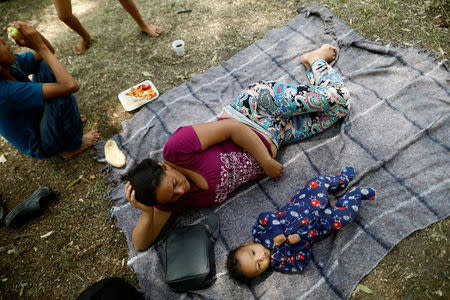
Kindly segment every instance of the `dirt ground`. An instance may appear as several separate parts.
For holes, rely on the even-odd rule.
[[[58,19],[51,0],[9,0],[0,4],[0,27],[16,20],[26,21],[34,25],[49,39],[56,49],[58,57],[73,75],[82,88],[76,95],[81,112],[88,117],[86,130],[96,126],[104,140],[121,131],[121,122],[133,117],[134,113],[125,112],[117,98],[119,92],[145,79],[151,79],[161,93],[190,80],[193,75],[201,73],[225,60],[264,36],[271,29],[281,27],[296,15],[296,9],[312,1],[228,0],[209,1],[205,0],[134,0],[145,20],[163,27],[165,32],[156,39],[143,34],[116,0],[73,0],[73,9],[93,38],[90,49],[82,56],[73,55],[72,48],[79,38]],[[57,157],[41,161],[26,157],[0,137],[0,155],[4,155],[7,161],[0,164],[0,190],[5,208],[9,210],[28,197],[40,186],[49,186],[59,193],[58,198],[46,207],[44,215],[16,228],[0,228],[0,299],[36,299],[73,298],[91,284],[105,277],[119,276],[137,286],[136,276],[127,266],[128,249],[123,234],[110,221],[108,216],[110,205],[105,195],[111,188],[102,171],[102,164],[94,161],[90,150],[68,160]],[[413,234],[397,245],[360,283],[351,299],[449,299],[449,256],[450,220],[447,218]],[[327,0],[322,2],[344,21],[365,37],[385,43],[419,46],[436,53],[438,59],[448,58],[450,49],[448,28],[450,5],[446,0]],[[181,38],[186,42],[186,56],[177,58],[171,49],[171,41]],[[81,175],[84,179],[71,187],[67,186]],[[176,13],[184,9],[192,9],[187,13]]]

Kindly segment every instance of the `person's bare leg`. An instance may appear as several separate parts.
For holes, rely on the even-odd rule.
[[[119,0],[119,1],[124,9],[130,14],[140,28],[141,30],[154,37],[158,37],[161,32],[162,31],[160,27],[154,25],[150,25],[144,22],[140,13],[132,0]]]
[[[64,158],[69,158],[74,156],[87,149],[97,143],[100,137],[96,129],[93,129],[87,133],[83,135],[82,139],[82,143],[80,147],[80,148],[70,152],[62,152],[61,155]]]
[[[90,42],[91,38],[89,34],[82,25],[77,17],[73,15],[72,10],[71,0],[53,0],[55,8],[57,12],[59,19],[63,22],[70,28],[80,35],[81,39],[79,43],[72,49],[76,54],[83,54],[86,50]]]
[[[300,60],[303,65],[308,69],[311,67],[311,63],[318,59],[323,59],[328,62],[329,62],[333,61],[336,57],[337,50],[336,47],[335,47],[330,44],[324,44],[324,45],[317,49],[304,54],[300,57]]]

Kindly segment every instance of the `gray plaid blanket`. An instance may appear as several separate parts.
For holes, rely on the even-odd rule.
[[[432,55],[415,48],[397,48],[372,42],[362,37],[321,5],[314,4],[299,10],[299,15],[282,28],[268,32],[265,37],[219,65],[195,77],[190,81],[165,93],[123,124],[123,132],[113,137],[127,154],[128,160],[127,167],[121,170],[108,168],[110,181],[118,185],[109,193],[112,204],[111,214],[125,234],[130,250],[128,264],[137,274],[142,290],[153,299],[192,298],[249,299],[253,298],[274,299],[279,298],[324,299],[348,298],[357,283],[400,241],[411,233],[447,216],[450,212],[448,171],[449,167],[449,81],[448,61],[437,63]],[[305,69],[299,64],[299,54],[315,49],[325,42],[338,46],[338,57],[333,66],[342,76],[351,94],[351,112],[344,121],[310,140],[283,148],[277,157],[285,167],[283,178],[277,182],[266,178],[236,191],[230,199],[215,209],[220,218],[221,234],[216,246],[217,281],[211,288],[184,294],[175,294],[163,282],[160,248],[158,244],[143,252],[136,251],[131,242],[131,233],[140,212],[126,202],[120,176],[144,158],[160,159],[165,141],[179,126],[214,120],[226,105],[246,86],[260,80],[276,80],[284,82],[306,83]],[[225,263],[228,251],[242,242],[251,240],[251,228],[260,212],[282,206],[312,177],[328,174],[333,175],[348,165],[353,166],[357,174],[350,186],[370,186],[377,190],[377,201],[364,201],[354,222],[338,232],[313,245],[313,257],[307,269],[300,275],[289,275],[270,271],[248,287],[236,285],[227,275]],[[200,222],[205,212],[199,209],[182,213],[180,224]],[[102,143],[96,148],[102,153]]]

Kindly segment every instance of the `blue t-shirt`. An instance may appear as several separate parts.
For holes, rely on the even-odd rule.
[[[38,65],[31,51],[20,55],[15,54],[16,60],[15,64],[11,68],[15,68],[15,73],[19,72],[23,72],[20,81],[15,81],[0,79],[0,134],[19,150],[26,154],[36,158],[42,159],[40,143],[39,125],[43,115],[44,101],[42,90],[42,83],[38,83],[32,82],[25,77],[36,72]]]

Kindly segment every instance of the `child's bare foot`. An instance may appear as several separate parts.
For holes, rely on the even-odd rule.
[[[75,54],[80,55],[84,53],[88,47],[90,42],[90,37],[87,39],[81,39],[78,43],[78,44],[74,46],[73,50]]]
[[[61,156],[66,159],[74,156],[87,149],[97,143],[100,137],[96,129],[93,129],[87,133],[83,135],[82,139],[82,143],[80,147],[80,148],[70,152],[65,152],[61,153]]]
[[[333,61],[336,57],[337,50],[336,47],[335,47],[330,44],[324,44],[324,45],[320,47],[320,48],[307,53],[303,54],[300,58],[301,63],[308,69],[311,67],[311,63],[318,59],[323,59],[328,62],[329,62]]]
[[[162,30],[160,27],[152,25],[144,24],[144,25],[140,27],[142,31],[154,37],[158,37]]]

